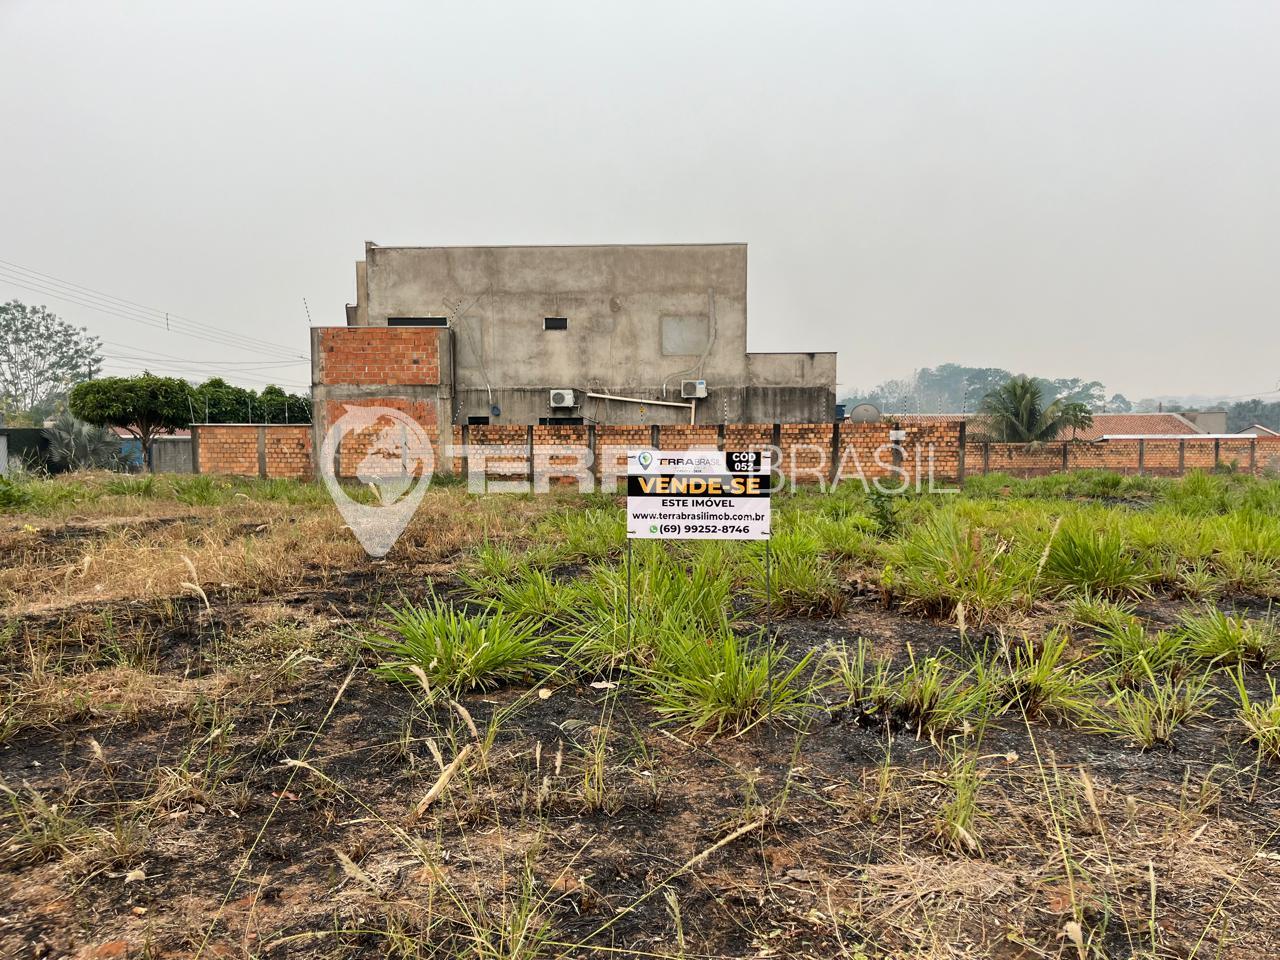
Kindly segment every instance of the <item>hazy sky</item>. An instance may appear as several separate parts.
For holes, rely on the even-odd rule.
[[[308,366],[264,366],[307,354],[305,296],[315,324],[341,324],[365,239],[389,245],[748,241],[751,350],[837,350],[843,389],[949,361],[1100,380],[1132,397],[1192,392],[1240,395],[1274,391],[1280,380],[1280,4],[1155,0],[963,2],[722,3],[234,2],[0,0],[0,275],[15,277],[13,264],[161,311],[159,328],[0,281],[0,298],[42,303],[109,340],[110,372],[138,369],[145,355],[154,371],[306,386]],[[162,311],[282,347],[266,356],[164,331]]]

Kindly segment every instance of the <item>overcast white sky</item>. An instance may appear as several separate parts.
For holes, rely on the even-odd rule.
[[[40,302],[111,341],[111,372],[140,367],[137,357],[163,355],[152,370],[306,386],[308,366],[254,367],[307,355],[305,296],[315,323],[342,324],[363,242],[434,244],[748,241],[752,350],[838,350],[843,389],[949,361],[1100,380],[1132,397],[1189,392],[1243,395],[1276,389],[1280,364],[1280,4],[1164,0],[820,3],[406,2],[0,2],[0,274],[15,277],[15,265],[281,347],[271,355],[205,342],[0,281],[0,298]]]

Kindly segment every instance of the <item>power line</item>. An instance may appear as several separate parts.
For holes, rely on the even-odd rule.
[[[290,349],[280,344],[222,329],[214,325],[198,321],[109,294],[84,285],[65,280],[1,259],[0,268],[9,273],[28,274],[38,283],[65,288],[78,296],[102,301],[111,307],[150,316],[150,322],[158,326],[161,321],[168,330],[172,325],[208,331],[227,337],[268,348],[288,351]]]
[[[226,330],[108,294],[0,259],[0,279],[24,289],[89,308],[97,311],[171,332],[244,351],[305,360],[304,356],[280,344]]]
[[[41,295],[86,307],[97,312],[118,317],[156,327],[163,328],[163,322],[155,322],[105,307],[100,304],[84,300],[60,291],[45,289],[37,286],[16,281],[0,272],[0,280]],[[267,355],[283,359],[298,356],[285,354],[275,349],[269,350],[210,335],[180,330],[173,332],[183,336],[246,352],[254,353],[260,356]]]
[[[310,386],[294,382],[273,380],[265,383],[261,380],[248,380],[234,373],[224,375],[218,371],[217,376],[225,381],[234,385],[258,389],[264,386],[275,386],[297,390],[310,391]],[[103,371],[108,371],[108,375],[119,374],[123,375],[137,373],[137,364],[108,360],[102,364]],[[180,374],[184,371],[175,370],[172,372]]]

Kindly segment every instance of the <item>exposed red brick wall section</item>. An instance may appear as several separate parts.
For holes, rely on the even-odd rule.
[[[323,423],[331,425],[342,417],[346,407],[384,407],[397,410],[405,414],[420,425],[434,445],[434,432],[437,419],[435,402],[392,396],[380,396],[376,398],[336,400],[328,401],[325,406]],[[374,442],[382,428],[376,422],[370,429],[349,433],[341,438],[335,472],[339,478],[354,478],[361,463],[373,448]]]
[[[259,476],[258,440],[258,428],[253,425],[201,425],[196,428],[198,439],[197,469],[199,473],[238,476]]]
[[[265,428],[265,464],[267,476],[291,479],[309,479],[312,475],[313,454],[312,447],[312,430],[310,425],[270,425]]]
[[[312,434],[310,425],[236,425],[197,425],[195,429],[198,454],[197,459],[197,472],[218,475],[257,477],[261,475],[265,464],[265,476],[293,479],[308,479],[313,475]],[[263,437],[261,459],[259,455],[259,434]]]
[[[371,386],[434,385],[440,383],[440,329],[419,327],[326,327],[319,330],[318,382],[327,385]]]

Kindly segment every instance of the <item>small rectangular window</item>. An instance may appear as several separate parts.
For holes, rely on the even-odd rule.
[[[544,317],[544,330],[567,330],[567,317]]]
[[[393,327],[445,327],[449,326],[447,317],[388,317],[387,325]]]
[[[468,425],[472,426],[479,425],[490,425],[490,416],[468,416],[467,421]]]

